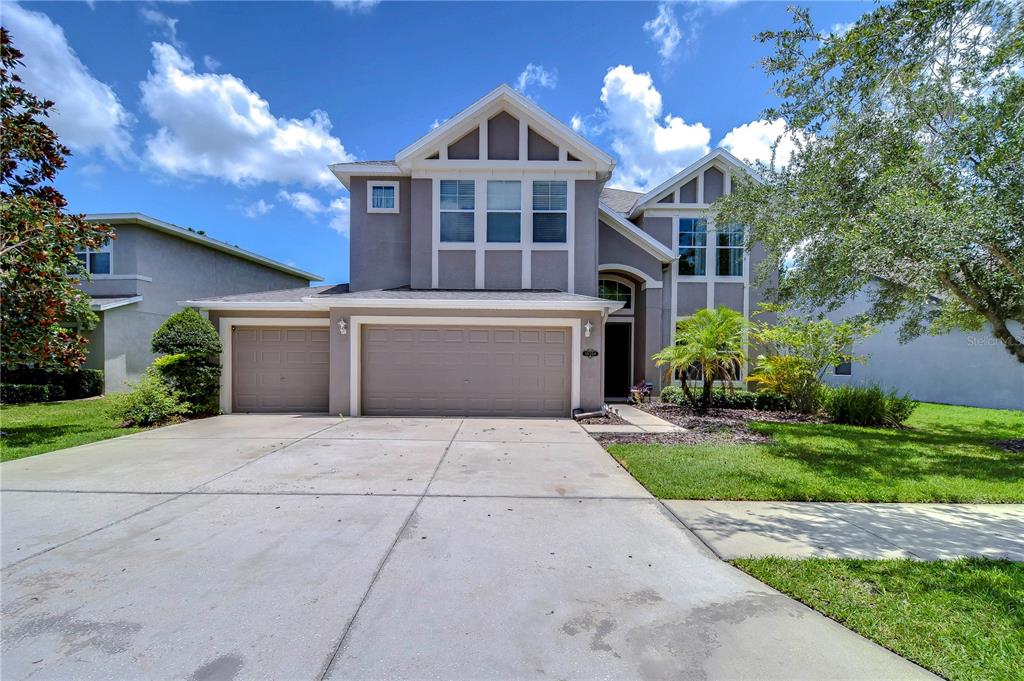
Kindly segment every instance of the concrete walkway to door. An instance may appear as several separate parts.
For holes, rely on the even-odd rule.
[[[393,679],[630,678],[887,679],[928,677],[927,673],[717,559],[571,420],[353,418],[228,415],[3,464],[0,468],[3,531],[2,648],[4,678]]]

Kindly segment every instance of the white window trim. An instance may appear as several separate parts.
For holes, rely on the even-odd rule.
[[[706,214],[694,215],[676,215],[672,217],[673,225],[673,233],[674,251],[676,258],[674,265],[674,272],[679,281],[689,281],[704,282],[711,278],[709,273],[713,272],[713,258],[708,254],[712,249],[709,244],[715,235],[713,229],[711,220]],[[703,248],[705,252],[705,275],[685,275],[679,274],[680,247],[680,223],[681,219],[704,219],[706,224],[705,239],[705,246],[696,248]]]
[[[85,269],[90,275],[97,276],[108,277],[112,275],[114,271],[114,265],[112,243],[112,239],[108,239],[104,245],[99,248],[86,248],[75,251],[76,256],[79,254],[86,254],[86,264]],[[91,270],[91,255],[95,253],[105,253],[109,254],[109,273],[93,273]]]
[[[232,361],[232,331],[233,327],[250,326],[291,327],[330,327],[330,319],[325,317],[309,318],[287,318],[275,317],[271,318],[251,317],[223,317],[218,320],[218,331],[221,339],[222,349],[220,356],[220,362],[222,369],[220,379],[220,407],[222,412],[226,414],[232,413],[232,374],[233,370]]]
[[[457,250],[473,250],[480,239],[479,229],[481,205],[481,183],[477,178],[469,177],[445,176],[437,179],[434,183],[434,204],[437,208],[433,210],[437,225],[436,241],[441,248]],[[446,209],[442,210],[440,202],[440,187],[441,181],[474,181],[474,209]],[[440,217],[442,212],[461,213],[469,213],[473,215],[473,234],[474,238],[470,241],[442,241],[440,237]]]
[[[629,280],[619,275],[608,272],[598,272],[598,297],[600,297],[600,281],[605,280],[612,281],[627,286],[630,292],[630,308],[623,307],[613,312],[611,316],[618,317],[633,317],[637,298],[637,287]],[[617,303],[622,301],[613,301]]]
[[[400,212],[400,183],[397,181],[382,181],[372,180],[367,182],[367,192],[366,197],[367,213],[375,213],[396,214]],[[374,208],[372,204],[372,195],[374,187],[390,187],[394,189],[394,208]]]
[[[581,318],[529,318],[507,317],[437,317],[386,315],[354,315],[349,317],[350,341],[350,401],[349,410],[352,417],[361,416],[361,336],[362,326],[375,324],[433,326],[484,326],[563,327],[568,327],[571,332],[571,375],[570,412],[580,407],[581,363]]]
[[[556,177],[550,178],[532,178],[529,182],[530,190],[529,194],[530,198],[530,238],[536,249],[540,250],[546,247],[562,247],[568,243],[570,238],[569,233],[572,228],[569,218],[570,214],[569,207],[569,201],[571,197],[571,192],[570,185],[575,183],[571,181]],[[533,208],[533,185],[535,181],[558,182],[566,182],[566,194],[567,206],[565,210],[537,209]],[[566,239],[562,242],[533,242],[534,227],[533,226],[533,216],[538,213],[547,214],[560,214],[564,213],[566,216]]]
[[[485,241],[490,249],[518,250],[522,247],[523,239],[523,202],[522,198],[523,192],[523,184],[521,180],[508,178],[488,178],[485,182],[484,200],[486,205],[484,211],[483,237]],[[493,242],[489,241],[487,233],[488,225],[488,217],[491,212],[496,213],[516,213],[519,217],[519,240],[512,242],[504,241],[500,241]],[[491,209],[488,202],[487,189],[490,182],[519,182],[520,204],[518,209]]]

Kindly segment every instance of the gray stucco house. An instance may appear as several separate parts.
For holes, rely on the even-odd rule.
[[[320,277],[184,228],[136,213],[88,214],[87,221],[112,225],[116,236],[103,249],[79,252],[79,256],[92,278],[79,285],[91,298],[91,308],[100,318],[99,326],[85,334],[89,341],[86,368],[104,369],[106,392],[127,390],[127,383],[137,381],[155,356],[150,352],[150,340],[153,333],[168,316],[181,309],[179,302],[189,298],[308,286],[311,281],[321,281]]]
[[[187,304],[208,311],[224,342],[221,405],[224,411],[326,411],[351,415],[448,415],[564,416],[625,397],[630,385],[646,378],[660,387],[662,375],[649,356],[670,342],[675,321],[703,307],[725,305],[749,315],[763,295],[751,285],[751,273],[763,251],[745,248],[744,228],[716,224],[710,203],[730,189],[732,177],[750,170],[725,150],[716,150],[645,194],[605,188],[615,171],[613,158],[504,84],[387,160],[336,164],[330,168],[351,195],[351,281],[349,287],[322,287],[189,300]]]

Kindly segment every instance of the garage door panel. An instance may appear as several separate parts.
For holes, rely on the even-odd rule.
[[[315,327],[236,327],[232,333],[232,410],[237,411],[265,412],[296,411],[325,412],[328,406],[329,364],[329,334],[326,329]]]
[[[406,333],[410,327],[375,325],[362,330],[361,411],[367,415],[492,415],[515,416],[567,416],[570,410],[571,363],[569,359],[571,334],[564,328],[466,327],[425,327],[416,330],[416,352],[404,352]],[[402,354],[411,359],[399,365]]]

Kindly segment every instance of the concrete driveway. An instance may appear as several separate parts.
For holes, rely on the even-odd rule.
[[[3,679],[271,679],[752,678],[907,678],[927,676],[922,670],[719,561],[573,422],[564,420],[436,419],[360,419],[341,421],[334,417],[229,415],[198,421],[1,465]]]

